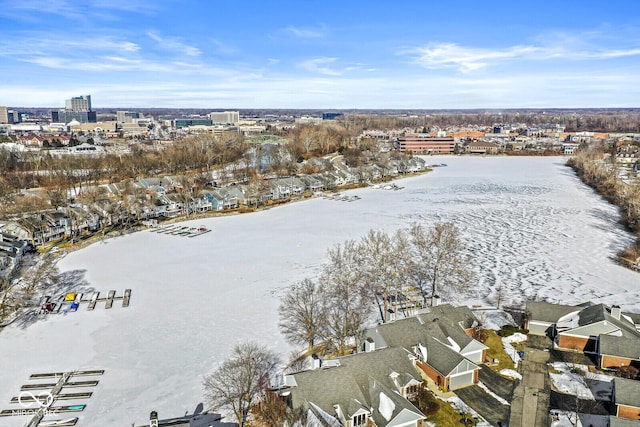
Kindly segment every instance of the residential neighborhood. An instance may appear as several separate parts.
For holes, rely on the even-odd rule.
[[[184,222],[266,210],[285,203],[317,199],[359,204],[360,196],[347,194],[351,189],[366,188],[402,193],[405,185],[389,182],[449,168],[448,164],[459,156],[477,159],[558,155],[578,161],[594,159],[603,178],[614,174],[618,188],[633,188],[637,181],[639,134],[575,131],[560,123],[493,122],[489,125],[420,126],[429,116],[378,117],[393,125],[351,129],[351,122],[373,120],[347,115],[248,117],[238,111],[216,111],[200,116],[168,118],[119,109],[111,121],[98,121],[109,114],[93,114],[90,95],[71,98],[54,116],[71,119],[66,123],[27,117],[8,109],[2,136],[2,163],[7,169],[0,196],[5,201],[0,220],[0,277],[13,288],[5,288],[1,314],[7,326],[33,316],[66,315],[86,306],[112,308],[114,299],[126,298],[128,308],[132,289],[121,298],[115,291],[99,298],[99,292],[59,292],[53,296],[31,292],[29,301],[20,301],[21,275],[37,266],[41,251],[58,257],[111,238],[145,230],[161,235],[195,237],[214,232],[206,225],[180,225]],[[181,414],[167,412],[165,406],[138,408],[151,413],[147,425],[240,425],[250,418],[258,425],[275,425],[269,413],[278,415],[277,426],[431,426],[451,418],[455,425],[565,426],[564,422],[608,426],[640,424],[639,403],[633,399],[640,365],[639,315],[612,305],[588,303],[575,306],[532,301],[503,315],[499,324],[486,325],[488,309],[440,302],[440,296],[430,295],[409,282],[396,285],[394,296],[385,294],[392,281],[370,294],[369,308],[375,300],[382,315],[378,325],[370,320],[339,337],[340,348],[321,347],[314,353],[302,353],[298,368],[284,367],[260,374],[258,392],[253,391],[243,414],[223,418],[215,411],[231,407],[223,405]],[[635,216],[634,199],[618,199],[632,228]],[[46,418],[36,414],[31,423],[47,426]],[[383,271],[397,279],[412,274]],[[633,269],[634,252],[623,255]],[[569,389],[567,384],[581,384],[583,389]],[[454,297],[445,287],[446,302]]]

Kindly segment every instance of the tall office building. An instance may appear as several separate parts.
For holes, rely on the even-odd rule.
[[[91,104],[91,95],[83,95],[78,97],[73,97],[69,99],[65,100],[65,110],[79,112],[83,112],[92,111]]]
[[[239,111],[224,111],[222,112],[212,112],[208,115],[210,119],[213,124],[237,124],[239,121]]]
[[[75,120],[81,123],[93,123],[97,122],[97,116],[95,111],[92,111],[91,100],[91,95],[82,95],[84,96],[75,97],[65,100],[65,109],[56,111],[52,111],[52,122],[67,123]]]
[[[11,123],[9,120],[8,109],[6,106],[0,106],[0,124],[7,124]]]

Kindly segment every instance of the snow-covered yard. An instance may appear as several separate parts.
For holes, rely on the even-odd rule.
[[[509,336],[501,338],[502,344],[506,353],[512,360],[516,369],[521,359],[521,358],[513,344],[523,342],[527,340],[527,336],[522,333],[517,332]]]
[[[201,379],[224,359],[238,340],[255,339],[281,352],[285,358],[290,349],[277,330],[278,296],[287,285],[317,273],[329,247],[350,238],[358,238],[372,228],[392,231],[416,221],[429,225],[438,221],[455,221],[463,232],[479,276],[470,293],[445,296],[445,302],[495,307],[497,292],[502,294],[504,305],[534,296],[568,304],[590,300],[619,305],[630,311],[640,308],[639,276],[613,263],[613,255],[633,238],[619,226],[617,210],[581,183],[559,158],[497,158],[454,157],[437,159],[448,164],[429,174],[401,181],[402,191],[352,190],[361,199],[350,203],[313,199],[256,213],[187,222],[190,226],[204,225],[214,231],[191,239],[146,231],[106,241],[67,255],[59,267],[87,282],[87,286],[100,291],[132,289],[130,308],[122,308],[117,302],[112,309],[81,310],[65,315],[53,315],[24,329],[13,325],[0,333],[0,409],[11,409],[10,401],[34,373],[95,369],[106,370],[83,412],[78,413],[79,426],[125,426],[146,421],[151,410],[157,410],[161,418],[182,415],[202,401]],[[24,426],[26,417],[2,418],[3,427]]]
[[[609,416],[586,414],[577,414],[574,412],[557,410],[553,410],[551,413],[551,427],[609,427]],[[577,416],[577,422],[575,421]]]
[[[610,401],[612,396],[613,386],[613,377],[589,372],[588,367],[585,365],[562,362],[554,362],[551,366],[551,370],[550,375],[553,386],[561,393],[577,396],[581,399],[593,400]]]

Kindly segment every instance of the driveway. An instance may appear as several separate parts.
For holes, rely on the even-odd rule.
[[[486,366],[482,366],[479,372],[479,379],[487,388],[500,397],[510,402],[512,400],[513,394],[516,384],[516,380],[510,380],[498,374]]]
[[[477,385],[473,385],[462,389],[455,390],[455,394],[466,404],[473,409],[479,414],[488,422],[494,426],[499,426],[499,423],[507,423],[509,420],[509,406],[501,403],[494,397],[487,393]]]
[[[550,409],[557,409],[565,411],[575,412],[576,410],[580,413],[600,415],[610,415],[609,403],[600,401],[581,399],[577,399],[576,396],[560,393],[552,390],[550,393]]]

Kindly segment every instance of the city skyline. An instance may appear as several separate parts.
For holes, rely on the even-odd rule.
[[[630,1],[614,8],[597,0],[565,5],[543,1],[525,5],[511,2],[436,4],[417,2],[350,4],[328,1],[315,5],[286,1],[272,5],[262,2],[245,2],[241,6],[217,2],[132,0],[102,3],[92,0],[79,5],[67,0],[19,2],[0,1],[0,105],[63,107],[66,98],[85,93],[92,93],[95,108],[121,107],[218,108],[399,109],[518,108],[559,108],[636,107],[640,89],[637,84],[640,68],[640,5]]]

